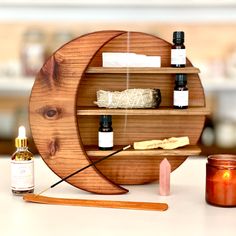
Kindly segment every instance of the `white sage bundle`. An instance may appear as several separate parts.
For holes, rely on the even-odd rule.
[[[113,108],[153,108],[158,107],[161,101],[161,94],[159,89],[127,89],[123,91],[113,91],[115,92],[101,90],[97,91],[97,99],[94,103],[98,105],[98,107]]]

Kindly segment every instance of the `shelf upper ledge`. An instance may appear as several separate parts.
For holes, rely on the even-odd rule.
[[[181,73],[192,74],[196,74],[200,73],[200,70],[198,68],[194,67],[172,68],[174,67],[162,67],[158,68],[154,67],[88,67],[88,68],[86,71],[87,74],[91,74],[109,73],[115,74],[130,73],[149,74],[172,74]]]
[[[187,109],[176,109],[163,107],[159,108],[141,109],[143,108],[137,109],[111,109],[107,108],[89,107],[77,107],[77,115],[155,115],[159,116],[170,115],[184,115],[182,116],[191,115],[210,115],[211,113],[209,109],[205,107],[190,107]]]
[[[116,154],[118,156],[156,156],[158,159],[158,156],[189,156],[198,155],[201,153],[201,149],[198,146],[194,145],[190,145],[188,146],[187,146],[171,150],[157,149],[141,150],[129,149]],[[85,149],[88,156],[93,156],[102,157],[110,154],[116,150],[117,150],[122,146],[115,146],[113,150],[106,151],[100,150],[95,146],[85,146]]]

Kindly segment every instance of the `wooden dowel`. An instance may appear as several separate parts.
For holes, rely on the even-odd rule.
[[[33,194],[26,194],[22,197],[25,201],[30,202],[46,204],[68,205],[79,206],[93,207],[112,208],[121,209],[142,210],[163,211],[167,210],[169,206],[165,203],[143,202],[120,201],[104,200],[96,200],[78,199],[56,198]]]

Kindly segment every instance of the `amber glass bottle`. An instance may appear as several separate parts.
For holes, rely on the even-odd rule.
[[[98,145],[100,150],[111,150],[113,147],[113,135],[112,120],[112,116],[110,115],[101,115],[100,118],[100,125],[98,135]]]
[[[26,193],[33,193],[34,191],[34,158],[32,153],[28,150],[27,143],[27,139],[25,133],[25,129],[23,126],[19,127],[19,134],[17,138],[15,140],[15,145],[17,149],[15,153],[12,155],[11,160],[11,185],[12,193],[15,195],[22,195]]]
[[[188,108],[189,93],[187,85],[187,78],[186,74],[176,74],[175,84],[174,91],[174,103],[173,101],[174,108],[179,109],[184,109]]]
[[[186,63],[186,51],[184,43],[184,32],[182,31],[175,31],[173,34],[173,43],[174,43],[171,50],[171,66],[174,67],[185,67]]]

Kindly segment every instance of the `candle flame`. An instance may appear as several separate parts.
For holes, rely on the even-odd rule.
[[[229,180],[231,176],[230,171],[225,171],[222,177],[223,177],[224,180]]]

